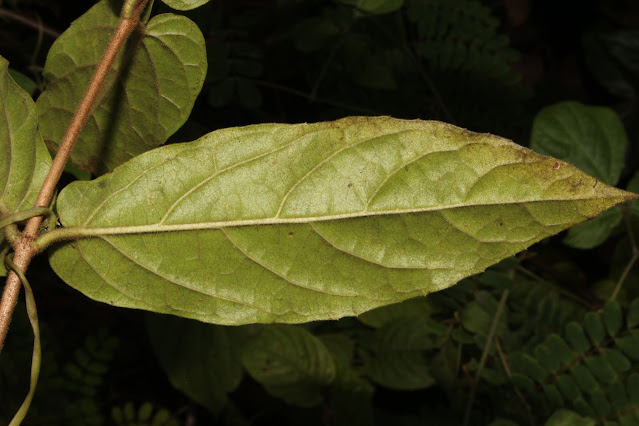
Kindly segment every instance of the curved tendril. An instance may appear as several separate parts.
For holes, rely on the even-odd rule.
[[[32,290],[26,278],[21,270],[13,262],[13,252],[5,257],[4,261],[7,268],[12,270],[19,277],[21,282],[25,289],[27,313],[33,330],[34,340],[31,370],[30,385],[29,391],[17,413],[8,425],[10,426],[19,426],[25,417],[27,413],[35,392],[36,387],[40,370],[41,360],[41,348],[39,326],[35,301]]]
[[[49,231],[55,228],[57,224],[57,217],[51,208],[39,207],[33,207],[33,208],[8,215],[0,219],[0,233],[5,228],[4,234],[11,245],[20,237],[20,232],[15,225],[17,223],[31,218],[37,216],[47,216]]]
[[[47,216],[49,219],[49,223],[54,223],[57,221],[57,217],[54,212],[50,208],[42,207],[34,207],[29,209],[14,213],[0,219],[0,229],[1,229],[12,224],[26,220],[36,216]]]

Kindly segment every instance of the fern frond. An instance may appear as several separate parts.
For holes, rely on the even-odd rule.
[[[608,302],[601,312],[588,312],[581,323],[573,321],[566,325],[563,335],[551,334],[533,349],[512,354],[508,360],[512,371],[511,382],[524,394],[527,401],[547,417],[559,408],[569,408],[582,415],[592,417],[602,424],[615,421],[624,424],[637,424],[639,420],[639,328],[639,299],[633,302],[624,319],[621,307],[615,302]]]

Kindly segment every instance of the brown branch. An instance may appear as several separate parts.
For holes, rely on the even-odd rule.
[[[8,18],[18,22],[24,25],[40,31],[45,34],[55,39],[59,37],[62,34],[56,30],[49,27],[45,25],[38,21],[33,20],[33,19],[4,8],[0,7],[0,16],[4,16]]]
[[[47,207],[70,155],[71,150],[87,119],[97,98],[97,96],[114,61],[128,37],[138,24],[140,14],[148,0],[141,0],[136,6],[132,17],[121,17],[119,23],[103,56],[98,64],[92,79],[69,126],[38,196],[34,206]],[[15,252],[14,262],[24,273],[37,250],[33,245],[43,218],[38,216],[29,219],[21,236],[13,245]],[[14,309],[16,305],[21,284],[19,278],[14,272],[10,272],[8,276],[0,304],[0,353],[3,346]],[[130,1],[125,3],[125,7],[130,3]]]

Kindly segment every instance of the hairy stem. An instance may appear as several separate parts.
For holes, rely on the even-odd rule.
[[[71,150],[87,119],[97,98],[98,94],[113,63],[128,37],[138,24],[138,19],[148,0],[127,0],[123,8],[123,14],[107,48],[96,68],[95,72],[62,141],[51,167],[36,200],[35,207],[47,207],[52,197],[54,191],[70,155]],[[29,219],[21,236],[13,245],[15,251],[14,264],[21,270],[25,272],[33,256],[37,251],[33,245],[43,218],[39,216]],[[11,271],[8,276],[0,304],[0,353],[3,346],[11,319],[18,297],[21,284],[19,277],[15,272]]]

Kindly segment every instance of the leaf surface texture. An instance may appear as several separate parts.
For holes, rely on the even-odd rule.
[[[635,196],[604,184],[564,162],[542,156],[500,137],[470,132],[441,122],[400,120],[384,117],[351,117],[337,121],[311,124],[263,124],[215,131],[194,142],[161,147],[140,156],[92,182],[74,182],[61,192],[57,206],[63,224],[85,238],[56,247],[50,255],[53,268],[66,282],[92,298],[116,305],[168,313],[214,323],[295,322],[338,318],[443,289],[545,238]]]

